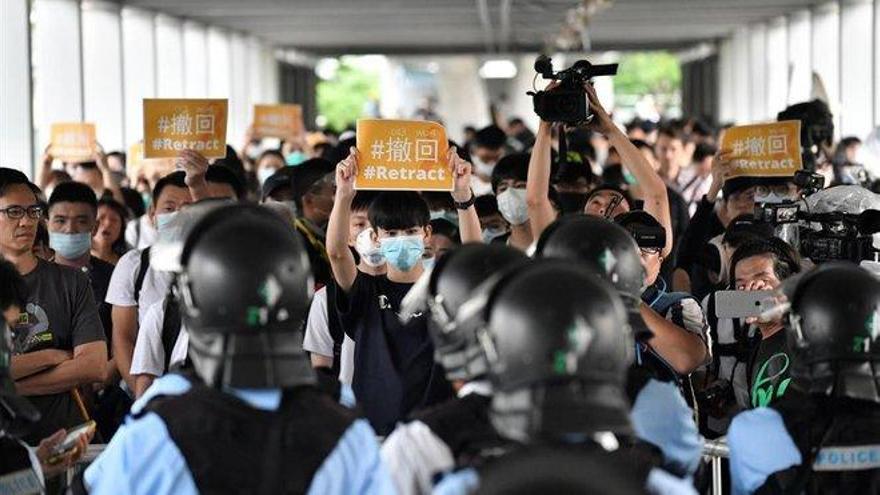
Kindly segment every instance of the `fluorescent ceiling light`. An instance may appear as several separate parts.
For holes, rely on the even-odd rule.
[[[488,60],[484,62],[479,70],[479,75],[484,79],[509,79],[514,78],[517,74],[517,67],[512,61],[504,59],[497,60]]]

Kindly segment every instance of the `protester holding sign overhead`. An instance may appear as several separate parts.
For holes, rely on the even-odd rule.
[[[422,259],[425,243],[431,234],[428,205],[417,193],[402,191],[381,193],[369,206],[368,215],[375,232],[371,241],[379,247],[387,262],[387,275],[373,276],[358,271],[349,246],[349,218],[356,185],[360,183],[370,145],[361,140],[359,144],[362,149],[351,149],[351,154],[336,167],[337,194],[328,229],[328,253],[338,287],[337,306],[345,331],[356,344],[354,371],[352,387],[359,403],[379,435],[387,435],[397,422],[415,409],[443,401],[453,395],[441,368],[435,365],[433,347],[428,333],[426,314],[412,315],[406,324],[400,322],[401,300],[423,273]],[[452,147],[446,154],[446,174],[454,178],[452,195],[458,209],[462,242],[480,242],[481,233],[470,186],[471,164],[460,158]],[[400,162],[404,169],[418,166],[411,159]],[[424,182],[432,188],[434,182]],[[437,137],[443,143],[445,137]]]

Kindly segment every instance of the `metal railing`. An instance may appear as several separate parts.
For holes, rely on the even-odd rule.
[[[712,481],[711,490],[712,495],[723,495],[723,482],[722,459],[729,458],[730,451],[724,438],[714,440],[705,440],[703,448],[703,456],[709,459],[711,468]]]

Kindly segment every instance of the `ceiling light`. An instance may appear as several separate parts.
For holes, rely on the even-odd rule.
[[[479,70],[479,75],[484,79],[511,79],[517,76],[517,67],[512,61],[504,59],[500,59],[498,60],[488,60],[483,63]]]

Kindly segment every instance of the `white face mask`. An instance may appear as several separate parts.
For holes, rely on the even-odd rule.
[[[373,230],[371,227],[362,231],[357,237],[355,243],[355,249],[366,265],[375,268],[384,265],[386,261],[379,246],[374,243],[372,238]]]
[[[260,185],[262,186],[268,179],[270,177],[276,173],[278,169],[268,168],[262,168],[258,170],[257,174]]]
[[[528,221],[528,213],[525,188],[509,188],[497,196],[498,207],[500,214],[512,225],[521,225]]]
[[[484,176],[491,177],[493,171],[496,163],[489,163],[482,160],[478,157],[474,156],[472,161],[475,168],[475,172],[480,175]]]

